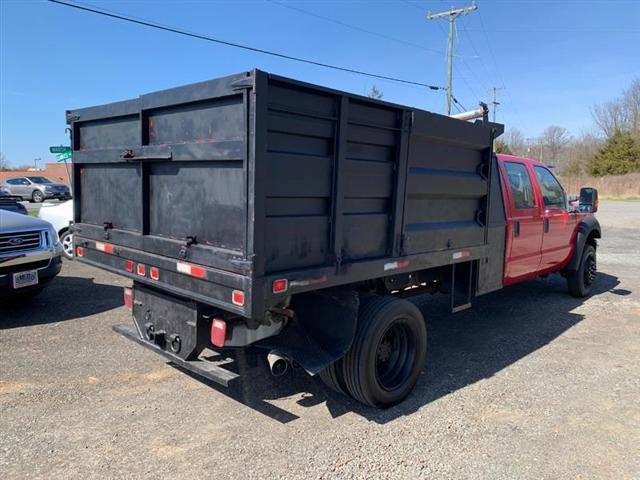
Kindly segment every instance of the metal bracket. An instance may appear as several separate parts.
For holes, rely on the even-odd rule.
[[[104,239],[108,240],[110,238],[110,234],[109,230],[114,228],[112,222],[105,222],[103,223],[104,235]]]
[[[188,236],[185,238],[185,242],[181,247],[179,253],[179,257],[183,259],[186,259],[188,255],[189,246],[197,244],[197,236]]]

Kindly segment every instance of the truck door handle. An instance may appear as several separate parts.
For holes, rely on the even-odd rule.
[[[548,218],[544,218],[544,233],[548,233],[549,231],[549,227],[550,225],[549,220]]]
[[[520,235],[520,223],[519,221],[515,221],[514,224],[514,236],[517,237]]]

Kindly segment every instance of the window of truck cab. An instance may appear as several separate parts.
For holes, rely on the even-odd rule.
[[[524,210],[536,208],[535,197],[529,172],[525,164],[518,162],[506,161],[503,163],[506,174],[512,200],[512,205],[514,209]]]
[[[566,195],[562,186],[552,173],[547,168],[540,166],[534,166],[534,170],[536,174],[542,193],[545,209],[555,208],[567,211],[567,204]]]

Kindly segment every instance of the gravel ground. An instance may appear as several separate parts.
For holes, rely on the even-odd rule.
[[[445,301],[431,296],[415,299],[429,322],[429,362],[411,398],[387,411],[372,410],[331,392],[299,371],[274,380],[261,368],[248,370],[241,384],[230,390],[204,383],[167,365],[162,358],[111,332],[111,324],[130,322],[129,313],[121,304],[123,279],[74,262],[66,263],[62,273],[36,301],[22,307],[0,307],[0,479],[50,478],[198,478],[205,475],[219,479],[252,478],[351,478],[640,479],[640,202],[604,202],[598,215],[605,233],[598,253],[600,274],[594,296],[583,302],[566,295],[564,280],[554,277],[528,282],[476,300],[473,310],[450,316]]]

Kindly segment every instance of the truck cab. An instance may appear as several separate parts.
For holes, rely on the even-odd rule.
[[[587,266],[585,287],[590,287],[591,278],[595,273],[595,240],[598,236],[599,229],[593,229],[590,236],[579,240],[580,228],[583,222],[594,223],[593,213],[597,210],[597,202],[589,208],[580,209],[570,206],[566,193],[548,165],[531,159],[508,155],[497,154],[507,225],[504,277],[504,286],[553,272],[560,272],[567,276],[566,269],[575,257],[576,248],[583,250],[585,243],[593,247],[593,259]],[[574,294],[587,293],[579,288]]]

